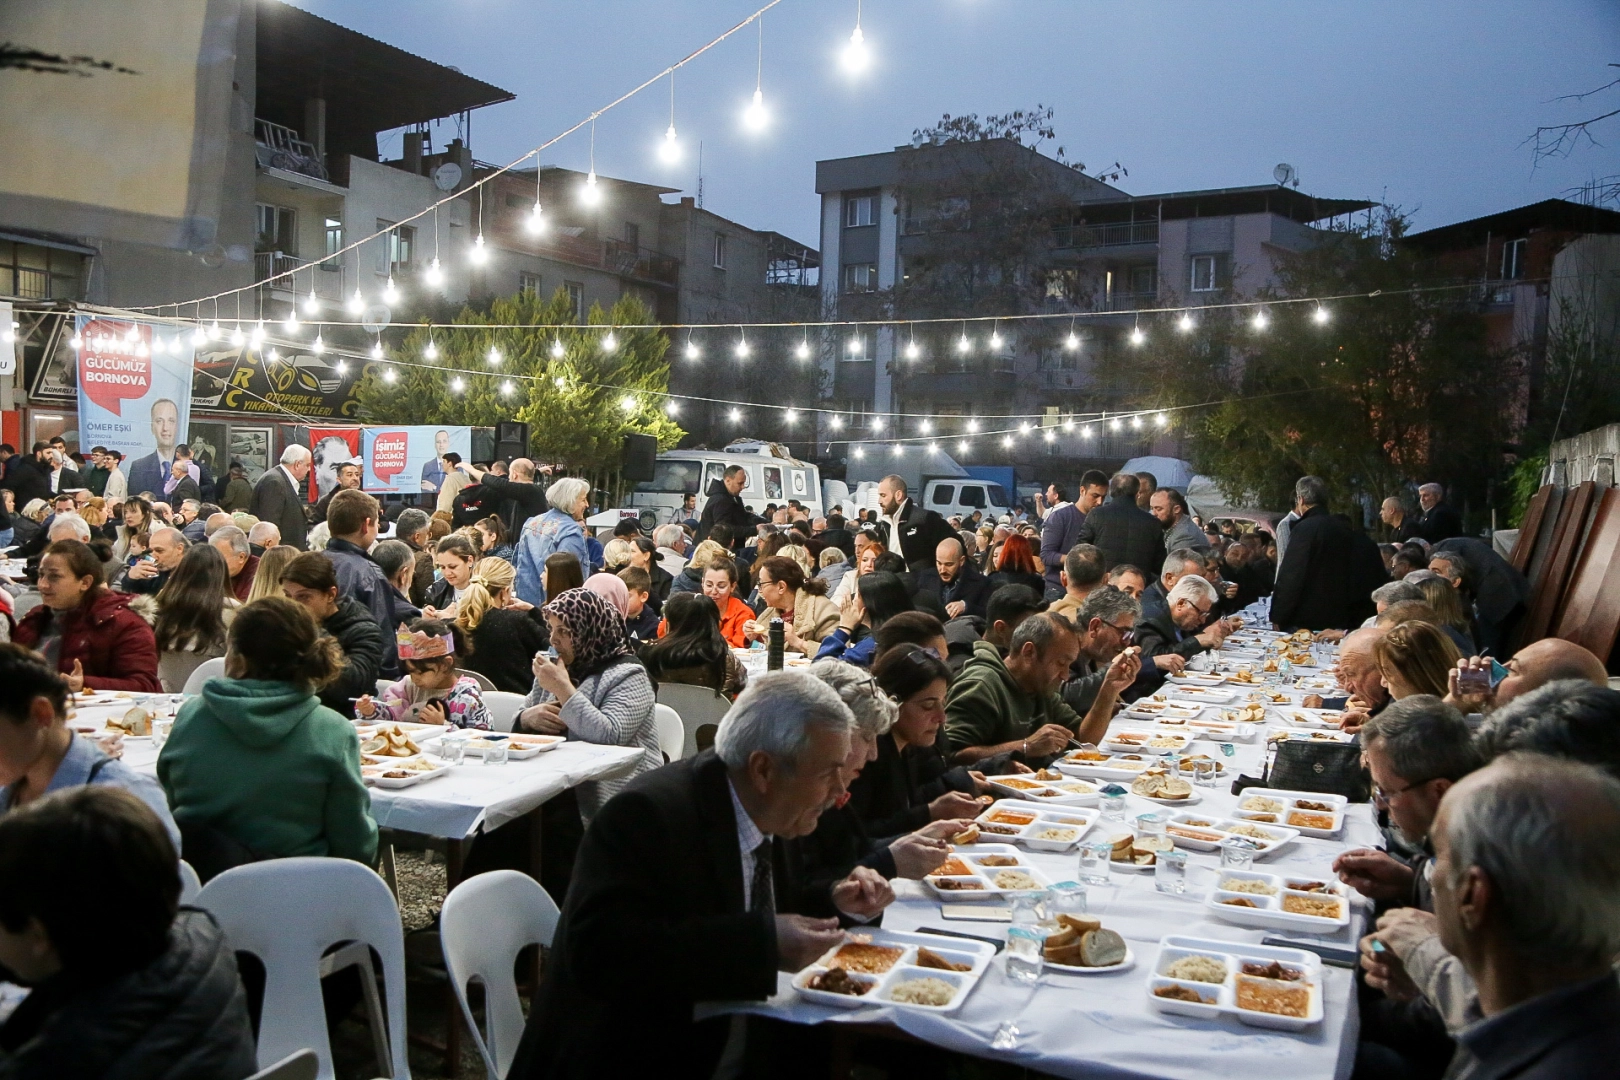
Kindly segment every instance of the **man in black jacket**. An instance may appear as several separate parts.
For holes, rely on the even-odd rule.
[[[794,895],[794,883],[782,880],[781,841],[811,833],[823,811],[841,797],[855,722],[833,688],[803,672],[778,672],[754,680],[722,721],[713,749],[637,777],[593,817],[580,848],[552,951],[509,1077],[513,1080],[611,1075],[709,1078],[720,1061],[745,1062],[747,1024],[723,1017],[694,1023],[693,1006],[704,1001],[762,1000],[775,992],[778,970],[797,971],[843,938],[834,919],[817,920],[778,912],[778,898]],[[874,915],[886,901],[866,867],[832,888],[835,903],[850,916]]]
[[[536,482],[536,467],[531,459],[518,458],[511,461],[508,467],[508,476],[503,478],[491,471],[481,470],[469,463],[461,463],[456,466],[479,484],[485,494],[497,502],[490,512],[500,514],[506,522],[510,535],[516,536],[530,518],[543,514],[549,508],[544,492]]]
[[[1219,598],[1214,586],[1199,575],[1186,575],[1168,593],[1166,610],[1157,616],[1141,619],[1136,624],[1135,639],[1146,657],[1172,655],[1187,659],[1220,645],[1228,634],[1228,623],[1210,620]]]
[[[1104,552],[1106,570],[1124,562],[1150,571],[1161,566],[1165,559],[1164,531],[1157,519],[1137,505],[1137,494],[1141,482],[1137,475],[1122,472],[1114,475],[1109,483],[1109,500],[1089,512],[1078,533],[1078,542],[1092,544]]]
[[[817,534],[816,538],[822,541],[826,546],[835,547],[844,552],[847,560],[853,563],[855,556],[855,546],[854,535],[847,527],[845,519],[841,514],[834,513],[828,515],[825,521],[825,529]]]
[[[707,538],[714,526],[724,524],[731,529],[731,546],[733,550],[740,549],[746,538],[754,534],[756,526],[762,519],[747,510],[739,496],[747,481],[746,470],[738,464],[727,467],[722,477],[711,482],[701,516],[696,540],[700,543]]]
[[[53,494],[51,482],[51,468],[44,458],[49,448],[49,443],[41,441],[35,443],[29,456],[18,455],[12,462],[3,486],[14,492],[15,506],[19,512],[33,499],[50,500]]]
[[[937,597],[948,619],[964,615],[983,618],[992,588],[989,581],[967,558],[961,541],[953,537],[941,541],[935,549],[934,568],[916,575],[917,593],[930,593]]]
[[[1292,526],[1283,562],[1278,570],[1271,608],[1271,621],[1278,629],[1354,629],[1374,613],[1370,592],[1388,579],[1373,543],[1362,543],[1349,523],[1328,513],[1325,482],[1317,476],[1303,476],[1295,485],[1297,519]]]
[[[305,546],[308,526],[304,511],[303,483],[312,465],[312,454],[308,448],[294,444],[285,449],[277,466],[267,471],[255,484],[250,512],[262,521],[272,522],[280,529],[281,543],[301,549]]]
[[[878,499],[883,521],[888,527],[886,545],[890,551],[899,551],[913,573],[919,573],[932,567],[936,550],[942,541],[956,537],[956,533],[938,513],[927,509],[908,498],[906,481],[898,475],[889,475],[881,481],[878,488]]]
[[[1463,534],[1462,522],[1459,514],[1444,501],[1444,488],[1439,483],[1427,483],[1419,486],[1418,493],[1422,511],[1415,524],[1415,534],[1434,544]]]

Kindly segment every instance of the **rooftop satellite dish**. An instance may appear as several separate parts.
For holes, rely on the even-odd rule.
[[[448,192],[454,190],[460,183],[462,179],[462,168],[454,162],[445,162],[437,167],[433,172],[432,176],[434,184],[439,190]]]
[[[1273,169],[1273,175],[1277,184],[1285,187],[1291,185],[1298,187],[1297,171],[1294,166],[1286,163],[1280,163]]]

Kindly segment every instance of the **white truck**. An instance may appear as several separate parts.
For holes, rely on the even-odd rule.
[[[972,476],[948,454],[939,450],[931,452],[920,446],[906,446],[897,456],[891,443],[871,442],[851,444],[847,481],[826,481],[828,506],[843,503],[847,514],[855,507],[878,510],[877,487],[883,477],[894,473],[906,480],[909,493],[925,507],[948,518],[954,515],[965,517],[979,510],[987,520],[997,518],[1012,511],[1011,494],[998,482]],[[862,451],[858,458],[854,452],[858,448]]]

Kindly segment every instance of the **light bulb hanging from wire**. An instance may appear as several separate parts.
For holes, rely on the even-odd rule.
[[[555,338],[550,348],[550,355],[555,359],[560,359],[564,357],[565,353],[565,347],[560,337]]]
[[[532,235],[539,235],[545,231],[546,223],[542,206],[540,186],[540,179],[542,172],[539,166],[538,155],[536,155],[536,191],[535,200],[532,211],[526,223],[526,229]]]
[[[423,357],[429,361],[436,361],[439,355],[439,351],[433,338],[430,336],[429,340],[423,350]]]
[[[311,344],[311,351],[316,355],[320,355],[324,353],[325,349],[325,344],[322,336],[319,330],[318,330],[315,338]]]
[[[319,313],[321,305],[315,290],[315,283],[312,275],[310,291],[304,302],[304,309],[307,315],[313,316]]]
[[[498,366],[502,363],[503,357],[501,351],[497,346],[492,344],[489,349],[486,356],[487,363],[491,366]]]
[[[861,2],[857,0],[857,17],[855,26],[848,43],[842,52],[842,62],[845,70],[853,74],[860,74],[870,65],[870,54],[865,42],[861,24]]]
[[[702,350],[696,341],[689,334],[685,347],[685,356],[687,360],[695,362],[701,358]]]
[[[794,352],[795,358],[801,361],[808,360],[811,354],[807,333],[795,348]]]
[[[659,159],[667,165],[672,165],[680,161],[681,151],[678,141],[675,124],[675,73],[672,69],[669,74],[670,84],[670,106],[669,123],[658,150]]]
[[[346,306],[349,313],[357,316],[362,314],[365,309],[365,303],[363,295],[358,285],[348,301]]]
[[[1312,316],[1314,321],[1319,325],[1325,325],[1331,320],[1331,315],[1328,309],[1322,305],[1318,304]]]
[[[758,48],[756,78],[756,88],[752,96],[751,102],[744,111],[743,120],[745,126],[756,133],[762,131],[767,125],[769,118],[764,102],[762,88],[763,28],[763,16],[758,21]]]
[[[295,310],[290,310],[283,324],[284,330],[288,335],[295,334],[299,328],[299,324]]]
[[[611,353],[615,351],[617,347],[617,338],[610,329],[601,340],[601,347],[604,352]]]
[[[594,207],[601,202],[601,194],[594,165],[594,141],[596,126],[594,118],[591,125],[590,142],[590,165],[588,174],[580,192],[581,201],[586,205]]]
[[[386,281],[385,287],[381,295],[383,302],[390,305],[397,303],[399,298],[399,294],[394,279],[391,274]]]
[[[1256,331],[1263,331],[1269,326],[1269,318],[1264,308],[1260,308],[1255,311],[1251,321],[1252,328]]]
[[[751,352],[745,333],[740,332],[742,335],[734,347],[734,354],[738,360],[747,360]]]
[[[424,279],[429,286],[436,288],[443,284],[444,276],[438,253],[438,207],[434,206],[434,254],[424,274]]]
[[[1178,328],[1182,333],[1191,333],[1195,327],[1195,322],[1190,313],[1184,312],[1180,317],[1178,321]]]
[[[384,359],[384,349],[379,336],[370,351],[371,358],[379,361]]]

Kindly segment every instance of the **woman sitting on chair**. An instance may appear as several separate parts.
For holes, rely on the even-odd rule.
[[[501,558],[489,557],[479,561],[459,605],[455,622],[468,635],[471,655],[460,659],[460,667],[483,675],[500,691],[527,695],[532,686],[532,657],[549,645],[549,634],[541,611],[515,596],[515,569],[511,563]]]
[[[720,633],[718,609],[712,600],[700,593],[673,593],[665,607],[666,635],[641,647],[640,656],[651,677],[661,683],[676,683],[711,687],[733,700],[747,685],[747,671]]]
[[[159,651],[158,675],[165,691],[179,694],[194,671],[208,659],[224,656],[227,630],[240,606],[231,591],[228,569],[222,554],[209,544],[190,545],[156,597],[157,611],[154,633]]]

